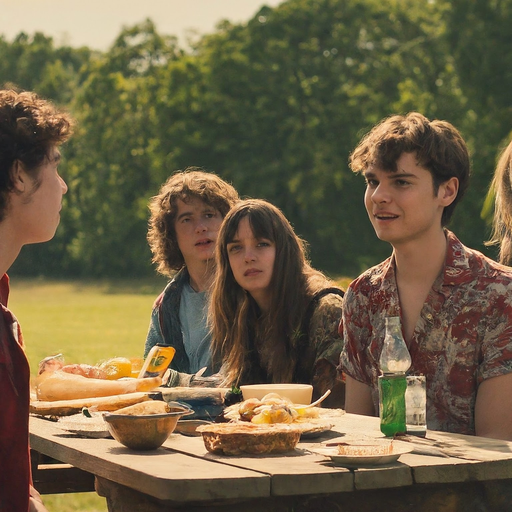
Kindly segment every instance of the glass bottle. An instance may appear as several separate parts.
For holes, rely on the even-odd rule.
[[[406,377],[407,381],[407,389],[405,394],[406,410],[406,422],[407,434],[415,435],[424,437],[426,434],[427,425],[426,424],[426,377],[422,375],[414,376],[409,375]]]
[[[388,436],[406,432],[406,417],[405,394],[407,388],[406,373],[411,364],[411,358],[404,340],[399,317],[387,317],[386,322],[386,329],[384,342],[379,363],[382,374],[378,379],[380,426],[381,432]]]

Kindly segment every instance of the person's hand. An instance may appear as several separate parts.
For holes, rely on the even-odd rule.
[[[28,512],[48,512],[47,508],[43,504],[41,497],[38,491],[32,486],[30,486],[29,510]]]
[[[220,386],[222,382],[224,377],[219,373],[205,377],[194,375],[189,383],[190,387],[209,387],[211,388]]]
[[[29,512],[49,512],[48,510],[41,501],[36,500],[36,499],[31,497],[29,501]]]
[[[182,373],[172,369],[168,369],[164,375],[163,380],[165,387],[219,387],[223,380],[223,376],[219,373],[206,377],[201,377],[206,370],[206,367],[200,369],[197,373],[193,374]]]

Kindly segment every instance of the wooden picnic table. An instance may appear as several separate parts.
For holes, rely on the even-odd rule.
[[[160,449],[147,452],[135,452],[124,447],[111,438],[94,439],[78,437],[63,430],[55,423],[42,418],[30,417],[30,445],[34,453],[42,454],[63,463],[53,470],[50,464],[35,466],[34,481],[40,492],[63,492],[78,490],[91,490],[94,478],[96,492],[106,498],[110,512],[212,511],[285,512],[352,511],[363,512],[384,509],[389,511],[440,512],[512,511],[512,443],[478,437],[428,431],[426,440],[409,436],[415,451],[401,456],[398,461],[378,466],[352,469],[333,465],[331,460],[314,452],[322,443],[367,438],[381,438],[378,418],[339,413],[332,420],[335,426],[319,438],[302,440],[295,451],[287,454],[264,456],[224,456],[207,453],[201,438],[172,434]],[[65,469],[76,472],[73,477],[65,478]]]

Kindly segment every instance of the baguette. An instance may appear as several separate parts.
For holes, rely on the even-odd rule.
[[[102,397],[130,393],[148,391],[158,387],[161,383],[161,377],[153,377],[141,379],[136,379],[130,378],[115,380],[106,380],[93,378],[89,378],[79,375],[64,372],[59,371],[46,371],[39,375],[36,380],[36,395],[39,400],[47,401],[66,400],[89,398]]]

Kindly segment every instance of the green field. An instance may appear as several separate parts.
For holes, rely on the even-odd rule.
[[[46,356],[60,353],[64,355],[66,362],[95,364],[107,358],[118,356],[142,356],[153,302],[165,283],[164,281],[145,284],[126,282],[121,283],[101,282],[95,283],[71,282],[23,281],[12,279],[9,306],[21,324],[33,376],[37,370],[37,363]]]
[[[36,374],[39,361],[46,356],[62,353],[68,363],[84,363],[95,364],[105,359],[116,356],[142,356],[153,301],[163,287],[166,281],[160,280],[151,283],[129,282],[117,283],[107,282],[95,283],[73,282],[22,281],[12,278],[9,305],[21,324],[32,374]],[[106,501],[93,493],[81,493],[43,496],[45,504],[50,512],[107,512]]]

